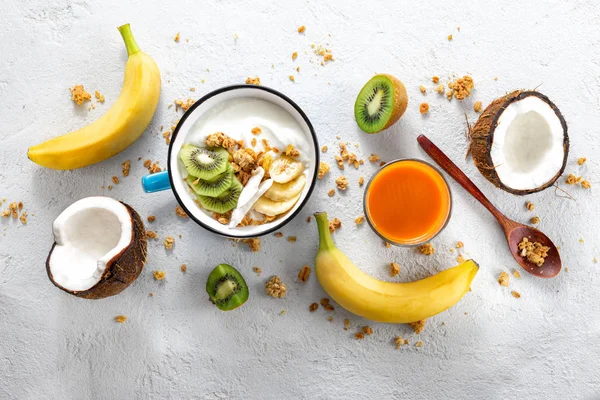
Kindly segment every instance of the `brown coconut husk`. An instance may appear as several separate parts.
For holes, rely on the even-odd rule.
[[[549,187],[553,186],[557,179],[563,174],[568,156],[569,145],[569,141],[566,122],[559,109],[544,95],[536,91],[516,90],[492,101],[482,113],[474,126],[469,131],[471,141],[469,149],[475,164],[481,173],[485,178],[496,186],[510,193],[517,195],[525,195],[541,191]],[[548,182],[540,187],[527,190],[517,190],[509,187],[501,182],[496,172],[497,166],[493,165],[490,154],[494,136],[494,132],[497,126],[499,117],[508,106],[513,102],[526,98],[529,96],[535,96],[541,99],[549,105],[555,113],[561,122],[564,133],[564,139],[563,143],[564,155],[562,166],[558,173]]]
[[[121,292],[137,279],[145,264],[147,253],[147,244],[144,225],[138,213],[131,207],[125,203],[121,202],[128,210],[132,220],[132,238],[130,244],[122,252],[117,255],[108,263],[102,276],[98,282],[90,288],[84,291],[72,291],[63,287],[55,282],[52,275],[49,262],[56,243],[54,243],[47,259],[46,266],[47,272],[50,280],[55,286],[64,291],[75,296],[88,299],[100,299],[112,296]]]

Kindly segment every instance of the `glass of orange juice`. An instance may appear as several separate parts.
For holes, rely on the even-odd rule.
[[[375,232],[387,242],[400,246],[413,246],[422,244],[430,240],[440,233],[447,224],[451,214],[452,204],[452,196],[447,182],[438,169],[426,162],[415,159],[402,159],[387,163],[372,176],[365,191],[364,200],[365,215],[369,224]]]

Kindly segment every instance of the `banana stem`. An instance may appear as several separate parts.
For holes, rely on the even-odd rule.
[[[320,250],[326,250],[335,248],[335,244],[332,239],[331,234],[329,230],[329,223],[326,212],[319,212],[314,214],[318,226],[319,240],[320,238],[319,247]]]
[[[126,24],[119,27],[117,27],[124,41],[129,56],[141,51],[135,40],[131,31],[130,24]]]

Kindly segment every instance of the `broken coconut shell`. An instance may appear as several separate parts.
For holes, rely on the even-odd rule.
[[[516,90],[493,101],[483,112],[469,133],[471,139],[470,150],[475,164],[483,176],[496,186],[514,195],[524,195],[540,191],[552,186],[564,171],[568,157],[569,141],[566,121],[557,107],[544,95],[536,91]],[[511,130],[510,146],[514,149],[517,143],[524,151],[517,147],[512,155],[506,156],[507,149],[497,149],[508,144],[508,129]],[[505,124],[501,124],[503,115],[507,109],[511,110]],[[501,144],[495,144],[496,136],[501,136],[500,140]],[[550,164],[547,167],[543,165],[535,165],[535,162]],[[527,102],[525,107],[521,107],[521,101]],[[514,127],[510,126],[518,119],[520,120]],[[545,154],[546,148],[540,150],[545,145],[549,153]],[[534,143],[541,138],[541,144]],[[546,128],[548,138],[544,136]],[[526,142],[531,137],[531,143]],[[517,157],[515,153],[522,153]],[[495,160],[493,154],[497,155]]]
[[[95,271],[94,285],[82,290],[72,288],[73,284],[67,284],[68,280],[62,277],[58,280],[55,275],[57,272],[52,263],[53,256],[58,248],[63,247],[55,241],[51,249],[46,262],[46,267],[49,279],[55,286],[64,291],[75,296],[88,299],[99,299],[109,297],[120,293],[132,283],[140,274],[145,264],[147,253],[147,244],[144,225],[138,213],[129,205],[107,197],[90,197],[81,200],[68,207],[56,220],[54,226],[55,240],[58,240],[57,223],[63,214],[67,213],[70,208],[80,204],[79,211],[86,210],[85,204],[82,208],[80,203],[90,202],[90,210],[102,203],[107,204],[113,202],[112,208],[119,207],[123,208],[119,213],[122,217],[127,215],[130,221],[122,221],[121,228],[125,231],[120,233],[120,240],[118,245],[109,250],[110,259],[104,261],[97,261],[98,266],[103,265],[104,269]],[[65,261],[65,256],[55,257]],[[85,222],[77,221],[85,227]],[[106,225],[111,225],[103,221],[99,221]],[[96,241],[102,241],[102,238],[96,238]],[[86,243],[82,239],[79,244]],[[67,271],[59,271],[61,275]],[[81,251],[88,251],[82,247]],[[69,251],[73,254],[73,248]],[[79,261],[74,259],[73,263]]]

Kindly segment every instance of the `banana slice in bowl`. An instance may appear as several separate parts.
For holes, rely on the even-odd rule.
[[[303,174],[305,167],[303,163],[299,161],[295,160],[291,157],[284,155],[274,160],[271,165],[269,169],[269,174],[273,181],[277,183],[286,183],[291,181]]]
[[[257,200],[253,207],[254,210],[265,215],[270,216],[276,216],[284,213],[290,210],[296,203],[300,199],[301,193],[289,200],[283,201],[275,201],[271,200],[264,195]]]
[[[264,194],[264,196],[273,201],[286,201],[291,199],[297,196],[301,193],[304,188],[306,184],[306,178],[303,174],[292,180],[286,183],[274,183]]]

